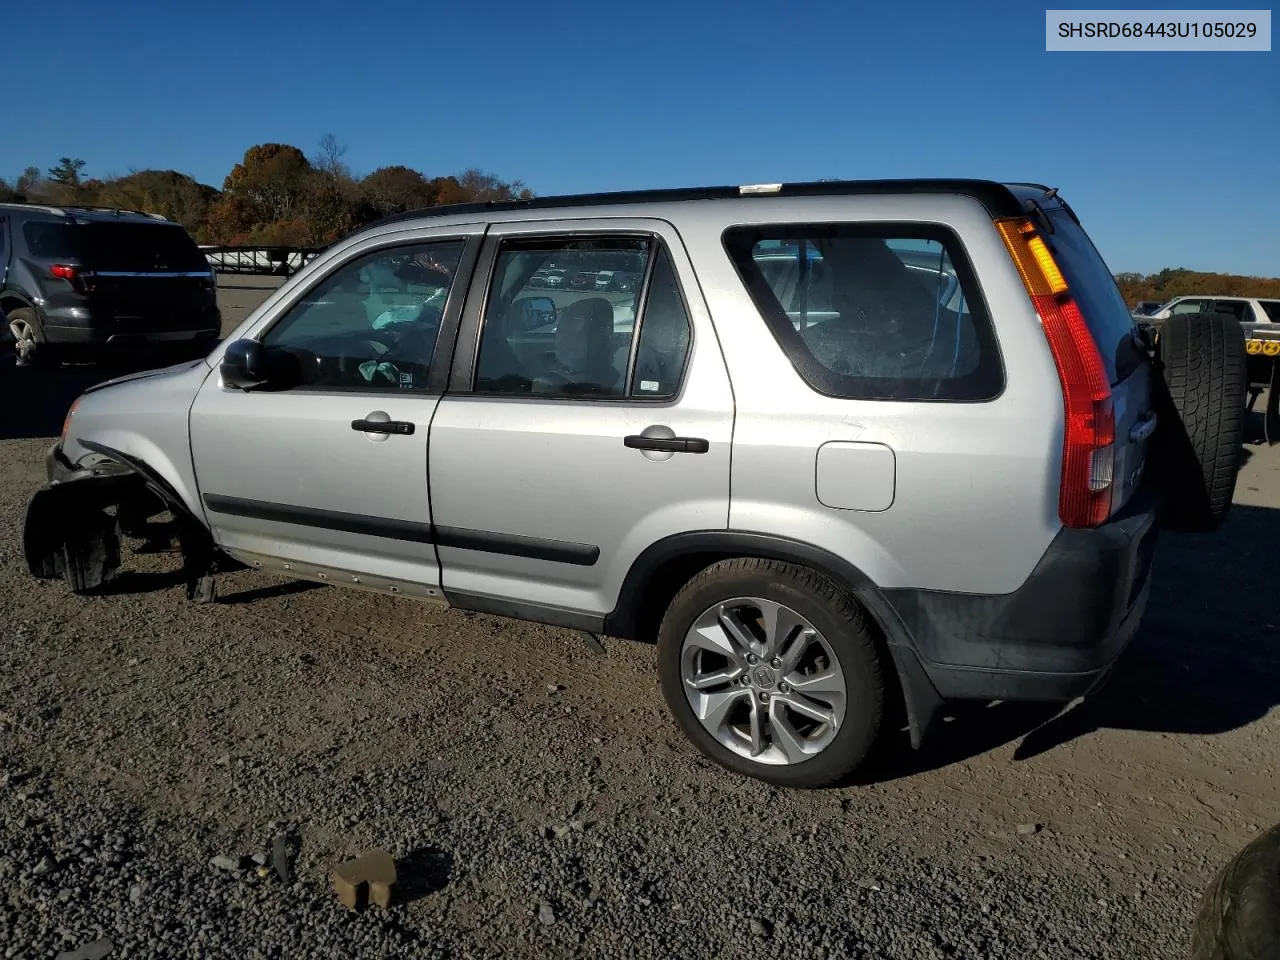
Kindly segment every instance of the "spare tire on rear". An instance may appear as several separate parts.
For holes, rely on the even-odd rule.
[[[1165,488],[1163,525],[1183,531],[1212,531],[1225,520],[1233,499],[1244,436],[1248,380],[1244,331],[1236,317],[1222,313],[1177,314],[1164,321],[1158,332],[1155,394],[1157,421],[1153,455]]]
[[[1280,826],[1274,826],[1243,848],[1222,867],[1203,896],[1192,930],[1191,960],[1272,960],[1280,955]]]

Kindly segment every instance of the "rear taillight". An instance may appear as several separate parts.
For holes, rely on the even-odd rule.
[[[93,273],[78,266],[65,264],[53,264],[50,268],[50,274],[54,277],[68,281],[78,291],[84,293],[89,292],[93,285]]]
[[[1050,251],[1029,218],[997,219],[996,224],[1035,307],[1056,365],[1064,396],[1065,428],[1059,510],[1061,520],[1067,527],[1094,527],[1106,521],[1110,514],[1114,468],[1115,421],[1110,385],[1103,363],[1085,319]]]

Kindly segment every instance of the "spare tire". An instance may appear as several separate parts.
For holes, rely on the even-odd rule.
[[[1157,379],[1154,386],[1157,418],[1153,455],[1165,488],[1163,524],[1171,529],[1187,531],[1213,531],[1225,520],[1233,499],[1244,437],[1248,380],[1244,331],[1238,319],[1224,312],[1173,315],[1160,326],[1156,348]]]
[[[1276,825],[1244,847],[1220,870],[1204,895],[1193,927],[1191,960],[1272,960],[1280,955],[1280,825]]]

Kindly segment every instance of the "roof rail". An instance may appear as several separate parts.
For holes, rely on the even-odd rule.
[[[61,216],[65,216],[65,209],[57,206],[46,204],[22,201],[0,201],[0,207],[7,208],[12,208],[33,209]]]
[[[0,207],[38,210],[59,216],[72,216],[76,211],[95,212],[110,212],[117,215],[128,214],[169,222],[169,218],[161,214],[128,208],[108,205],[74,204],[60,205],[21,201],[0,201]]]
[[[80,210],[92,212],[111,212],[118,216],[125,214],[129,214],[162,220],[169,220],[162,215],[141,210],[110,205],[72,204],[65,207],[66,211],[73,211]]]
[[[835,180],[624,191],[549,196],[527,199],[470,202],[429,207],[392,214],[373,223],[370,227],[426,217],[441,217],[483,212],[549,209],[570,207],[722,199],[753,196],[772,197],[873,195],[899,193],[955,193],[977,199],[994,213],[1013,215],[1021,210],[1007,185],[998,181],[970,179],[919,178],[915,179]]]

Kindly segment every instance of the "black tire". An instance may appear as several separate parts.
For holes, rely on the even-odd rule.
[[[781,786],[801,788],[823,787],[845,780],[865,760],[878,740],[886,708],[884,665],[871,622],[859,604],[836,584],[806,567],[758,558],[740,558],[716,562],[693,577],[675,596],[665,613],[658,635],[659,678],[664,699],[683,732],[704,755],[729,770]],[[720,601],[743,596],[763,598],[787,605],[817,628],[828,642],[844,676],[846,700],[844,723],[829,744],[812,758],[791,764],[765,764],[738,754],[722,745],[700,722],[685,695],[681,666],[684,637],[698,616]]]
[[[1158,419],[1154,455],[1165,484],[1164,525],[1177,531],[1210,531],[1219,527],[1228,515],[1234,495],[1244,435],[1248,382],[1244,331],[1239,321],[1226,313],[1202,313],[1170,316],[1160,327],[1157,348],[1156,410]]]
[[[1220,870],[1204,896],[1193,928],[1191,960],[1272,960],[1280,955],[1280,825],[1276,825],[1244,847]]]

